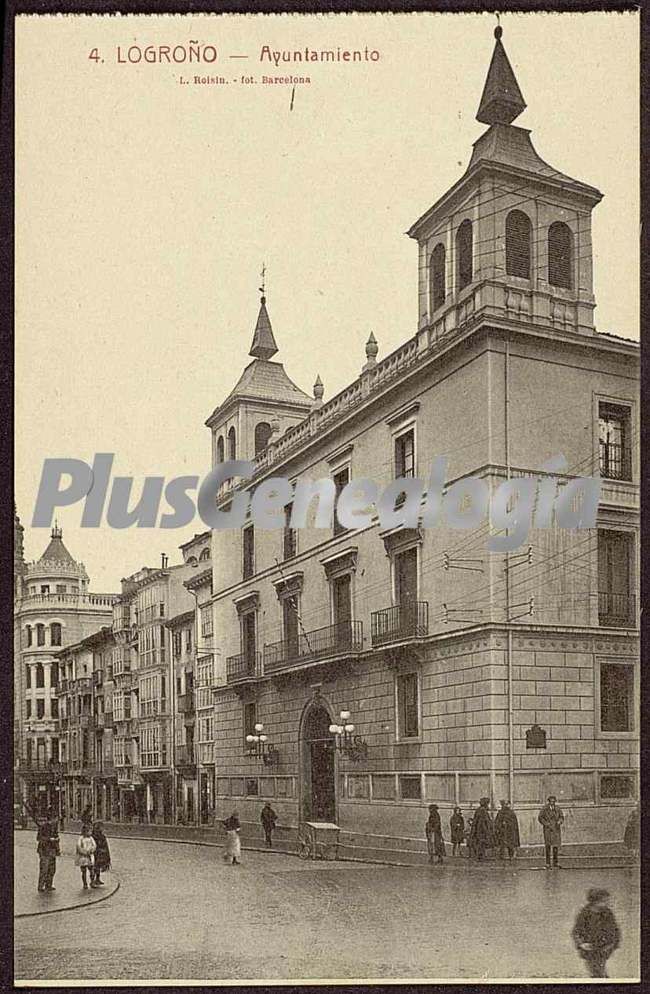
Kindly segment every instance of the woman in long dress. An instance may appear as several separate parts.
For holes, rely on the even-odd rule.
[[[228,819],[222,821],[227,834],[225,847],[223,857],[226,862],[230,862],[233,865],[240,865],[241,859],[240,823],[238,815],[238,811],[234,811]]]

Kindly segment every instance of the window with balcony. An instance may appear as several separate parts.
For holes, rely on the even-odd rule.
[[[634,586],[634,536],[632,532],[598,529],[598,574],[599,578],[598,601],[599,624],[609,627],[634,627],[636,623],[636,606]]]
[[[284,510],[284,516],[285,520],[283,532],[283,559],[286,560],[293,558],[296,554],[297,550],[297,533],[295,529],[291,528],[290,524],[293,505],[289,503]]]
[[[401,740],[419,737],[420,731],[419,680],[417,671],[408,673],[398,674],[396,678],[397,706],[397,738]]]
[[[296,595],[289,595],[282,598],[283,628],[283,638],[286,644],[287,652],[288,657],[294,657],[298,654],[299,627],[298,599]]]
[[[615,661],[601,661],[599,665],[599,716],[601,733],[630,733],[635,731],[634,680],[634,663]]]
[[[57,623],[52,623],[50,626],[50,644],[53,646],[61,646],[62,630],[61,624]]]
[[[631,442],[631,407],[600,402],[599,407],[599,467],[601,476],[609,479],[631,481],[632,477]]]
[[[334,473],[332,478],[335,486],[335,509],[338,505],[338,501],[343,489],[347,486],[350,481],[350,471],[349,467],[344,467]],[[335,510],[333,526],[333,531],[334,537],[347,531],[347,530],[339,521]]]
[[[243,553],[242,576],[244,580],[254,575],[255,567],[255,546],[254,525],[249,525],[243,529],[242,536]]]
[[[244,661],[251,666],[254,666],[256,654],[256,615],[255,611],[249,611],[241,616],[241,648]]]

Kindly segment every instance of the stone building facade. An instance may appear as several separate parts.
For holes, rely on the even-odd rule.
[[[15,585],[14,608],[15,651],[14,656],[14,693],[16,725],[16,787],[22,798],[35,810],[42,810],[50,803],[56,804],[61,785],[61,765],[58,687],[58,654],[63,647],[76,643],[111,620],[115,594],[95,594],[88,592],[89,579],[83,564],[75,561],[63,543],[61,528],[54,526],[48,547],[38,561],[25,564],[21,552],[14,564]],[[16,517],[15,530],[23,537]]]
[[[258,822],[260,803],[270,798],[282,824],[298,828],[307,820],[330,820],[352,835],[402,839],[421,835],[427,803],[437,802],[446,825],[452,806],[473,807],[481,796],[509,799],[518,811],[524,844],[540,841],[536,814],[549,793],[556,794],[566,814],[566,841],[619,839],[638,790],[638,349],[635,343],[595,329],[590,215],[602,197],[601,192],[550,167],[535,152],[528,131],[512,124],[526,106],[498,35],[477,118],[487,125],[461,178],[411,228],[419,259],[419,321],[414,336],[379,362],[377,340],[371,334],[359,378],[325,403],[319,379],[311,403],[271,358],[277,350],[264,298],[251,352],[254,358],[237,387],[209,419],[215,465],[224,458],[254,459],[254,479],[223,487],[218,506],[226,511],[238,491],[272,478],[332,480],[337,494],[353,479],[373,479],[381,489],[396,480],[393,524],[386,528],[372,512],[355,527],[317,527],[312,504],[305,527],[292,528],[291,507],[273,530],[246,525],[212,532],[215,683],[216,811],[222,817],[236,806],[245,822]],[[484,479],[492,494],[508,480],[514,505],[536,495],[534,524],[514,552],[489,551],[490,526],[461,495],[469,477]],[[603,476],[596,527],[559,527],[556,515],[542,521],[541,487],[556,497],[578,477]],[[445,455],[444,492],[458,498],[467,527],[453,527],[445,515],[433,526],[403,524],[418,478],[434,493],[431,466]]]

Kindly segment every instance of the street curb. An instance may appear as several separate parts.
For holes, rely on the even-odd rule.
[[[91,907],[106,900],[115,895],[120,888],[120,881],[116,874],[116,884],[113,889],[103,894],[95,900],[83,902],[71,905],[39,911],[14,914],[14,919],[18,919],[35,917],[63,912],[82,908]]]
[[[223,843],[191,839],[160,838],[128,834],[120,835],[111,832],[111,838],[117,839],[201,846],[219,849],[223,849]],[[360,863],[370,865],[393,866],[420,870],[429,865],[427,860],[421,864],[343,856],[331,861],[338,862]],[[572,866],[565,864],[560,868],[564,870],[579,869],[616,869],[638,867],[638,862],[603,863],[593,862],[586,866]],[[242,845],[243,851],[280,855],[299,858],[299,853],[264,847]],[[515,861],[517,869],[535,871],[546,870],[544,865],[528,866],[524,865],[531,857],[524,857]],[[500,869],[511,864],[488,860],[481,863],[482,867],[490,867]],[[472,868],[477,864],[469,860],[463,860],[463,867]],[[568,859],[598,859],[598,857],[567,856]],[[460,868],[460,864],[450,862],[443,865]],[[74,835],[77,833],[64,831],[59,834]]]

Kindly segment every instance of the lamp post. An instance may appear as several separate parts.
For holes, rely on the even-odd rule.
[[[278,761],[278,755],[277,751],[272,744],[268,743],[268,738],[264,731],[263,723],[259,722],[254,725],[254,734],[247,734],[246,741],[249,747],[249,755],[263,760],[265,765],[272,765]]]
[[[350,721],[351,713],[343,708],[340,712],[339,719],[340,723],[331,723],[328,730],[334,737],[334,747],[339,753],[344,754],[356,763],[362,759],[367,759],[367,743],[358,735],[354,735],[355,727]]]

